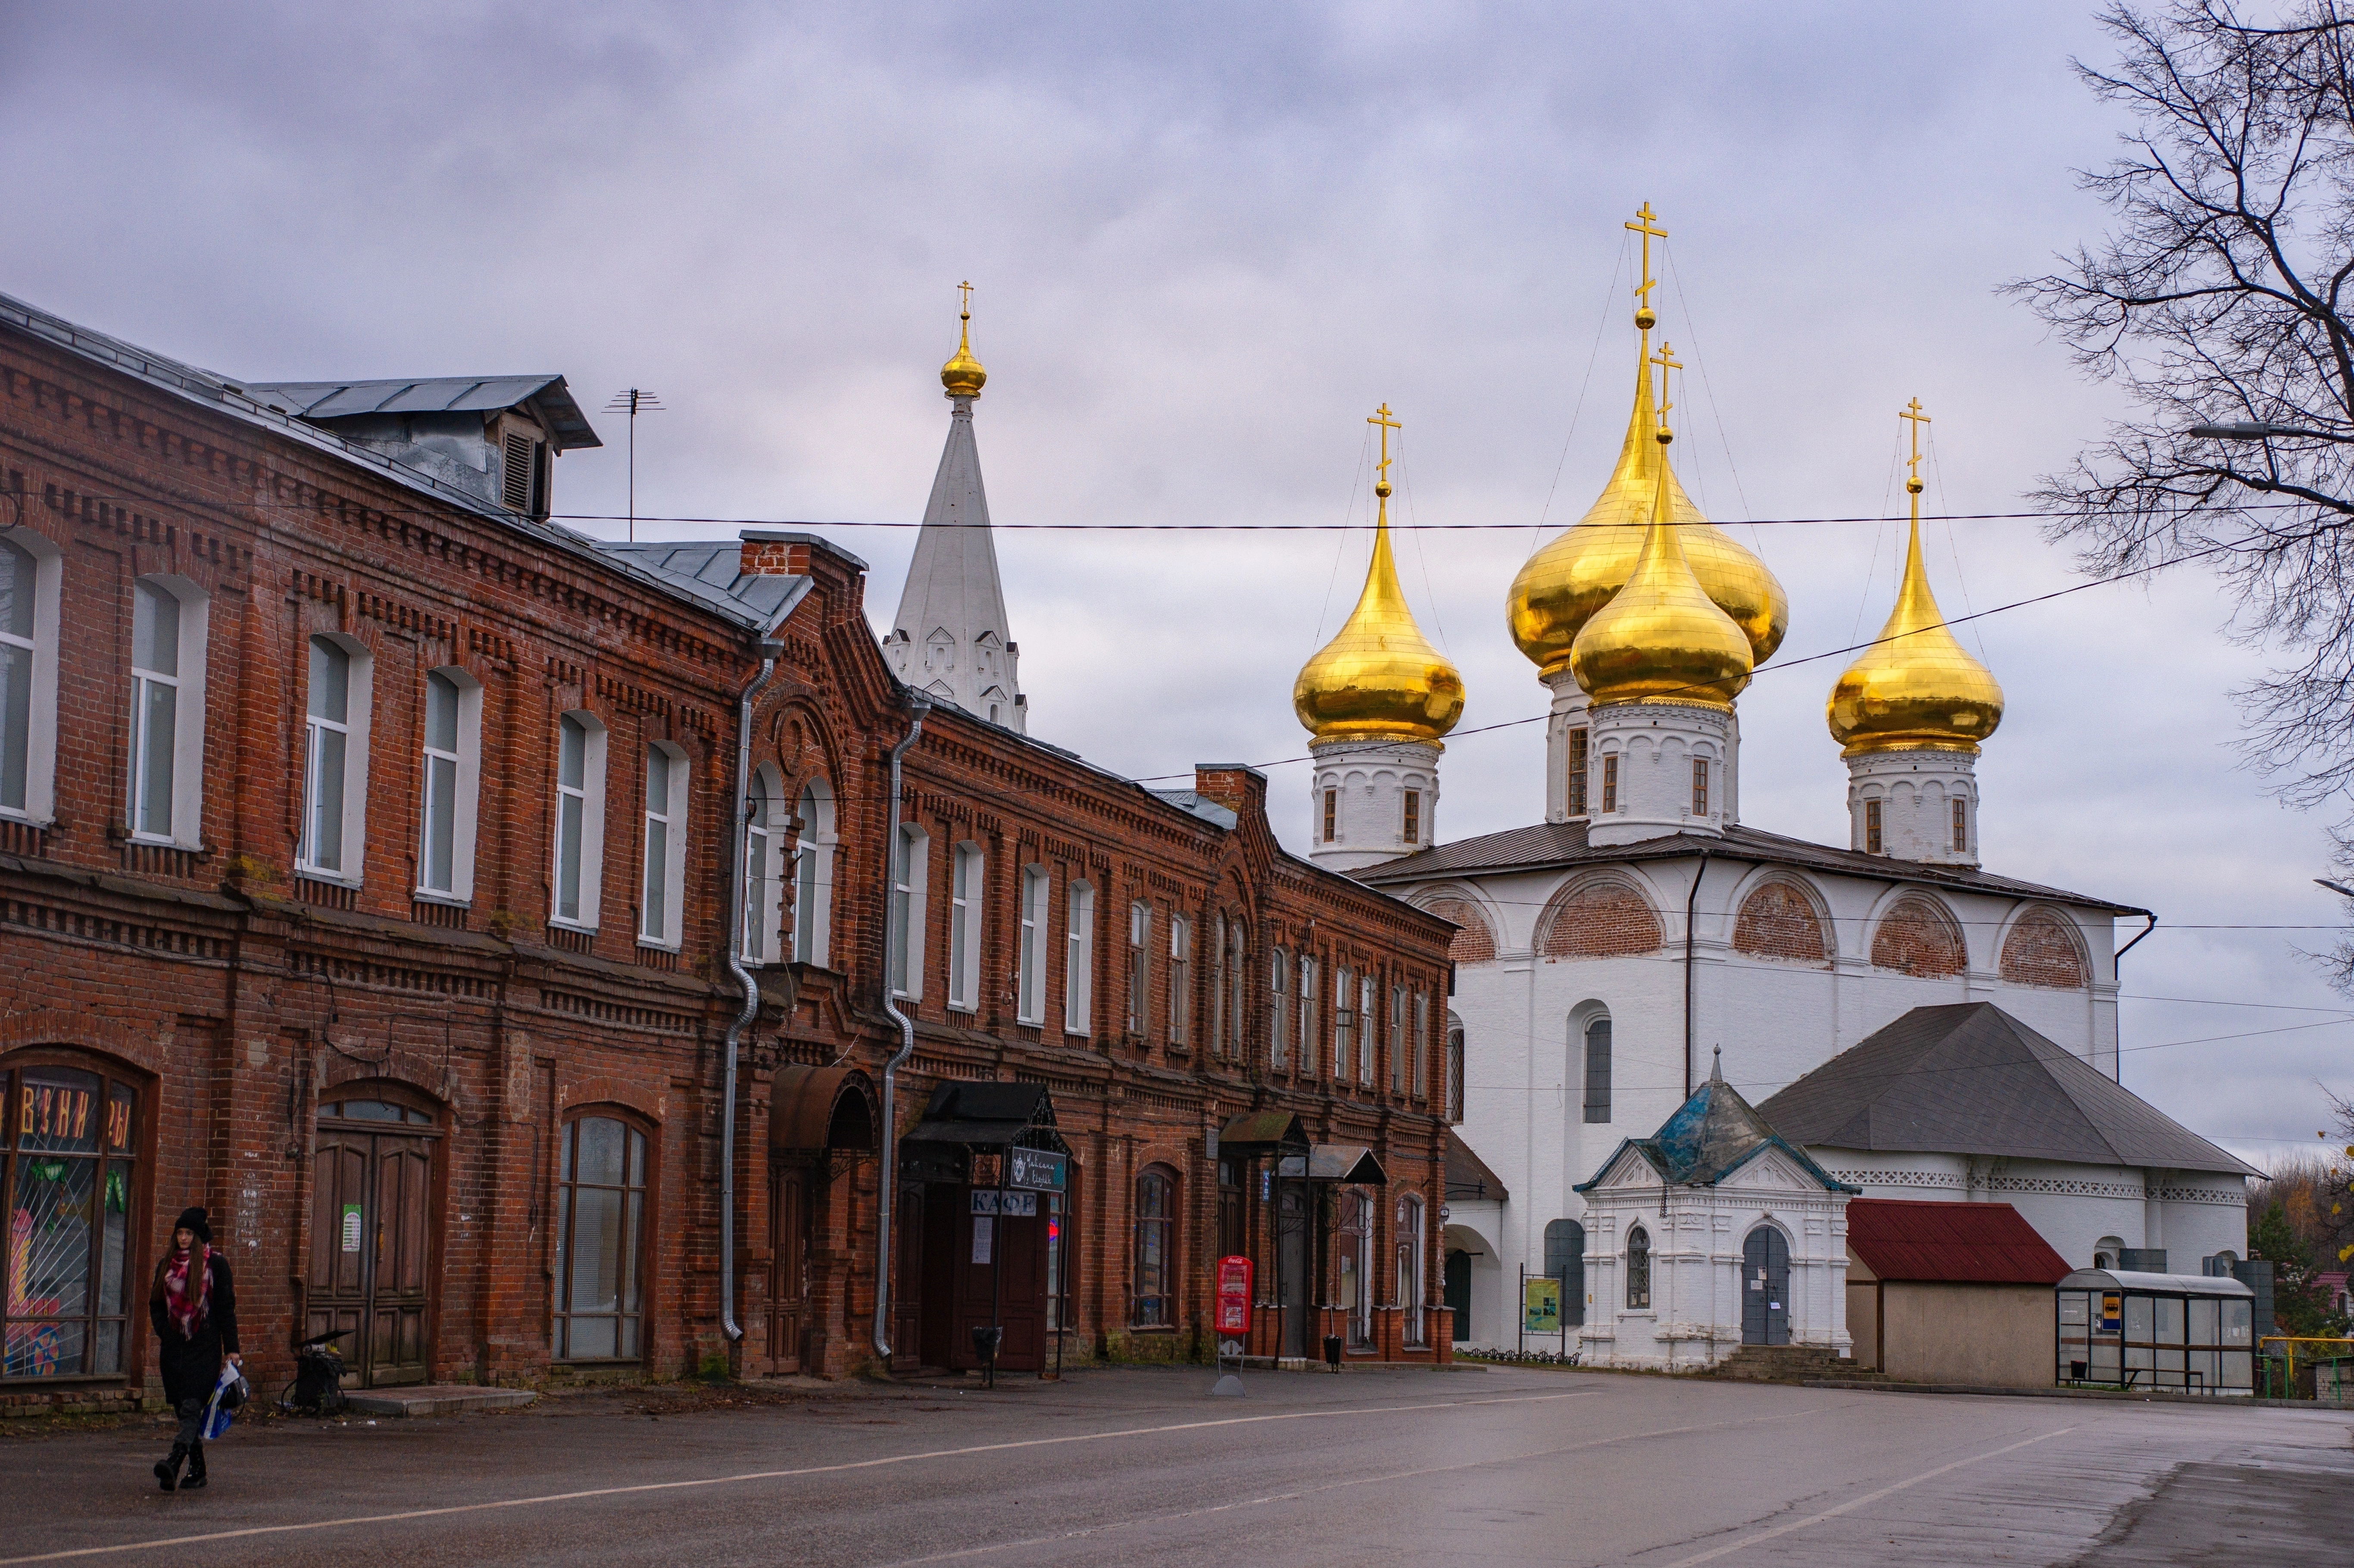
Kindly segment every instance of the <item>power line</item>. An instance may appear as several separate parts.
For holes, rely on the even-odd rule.
[[[1260,532],[1307,533],[1358,530],[1366,525],[1352,523],[1188,522],[1158,523],[1044,522],[933,523],[935,528],[1020,531],[1114,533]],[[635,521],[739,528],[912,530],[927,526],[920,521],[810,520],[708,515],[637,515]],[[1881,524],[1907,521],[1892,515],[1856,515],[1712,519],[1671,524],[1676,527],[1705,527]],[[1519,532],[1531,526],[1526,523],[1471,522],[1393,523],[1394,532]],[[2055,521],[2066,514],[2043,510],[1965,514],[1923,514],[1923,522]],[[623,514],[551,514],[553,520],[570,522],[629,522]],[[2304,506],[2303,503],[2252,503],[2232,511],[2290,510]],[[1649,529],[1649,520],[1575,524],[1586,527]],[[377,511],[444,509],[371,507]]]

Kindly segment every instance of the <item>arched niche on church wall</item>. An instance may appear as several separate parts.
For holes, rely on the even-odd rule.
[[[1457,964],[1493,962],[1497,956],[1496,927],[1478,903],[1458,893],[1420,900],[1418,906],[1440,917],[1455,923],[1459,928],[1450,942],[1449,958]]]
[[[1575,878],[1553,896],[1540,921],[1537,950],[1551,959],[1628,956],[1657,951],[1665,942],[1659,916],[1646,894],[1631,881],[1620,875],[1603,874]]]
[[[2028,906],[2012,923],[2000,948],[1999,971],[2002,979],[2011,983],[2055,989],[2082,990],[2090,984],[2090,967],[2076,924],[2049,906]]]
[[[1960,925],[1941,901],[1922,891],[1906,891],[1889,903],[1873,925],[1870,948],[1871,962],[1875,967],[1922,978],[1945,978],[1962,974],[1967,967],[1967,951]]]
[[[1734,950],[1750,958],[1829,968],[1836,951],[1831,925],[1819,898],[1797,878],[1777,873],[1760,879],[1747,890],[1738,905],[1733,938]]]

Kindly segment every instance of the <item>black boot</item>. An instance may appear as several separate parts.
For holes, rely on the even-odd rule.
[[[188,1452],[187,1445],[175,1442],[166,1458],[158,1462],[153,1468],[163,1491],[169,1492],[176,1490],[178,1471]]]
[[[186,1474],[179,1484],[180,1489],[196,1489],[205,1488],[207,1480],[206,1464],[205,1445],[199,1440],[189,1450]]]

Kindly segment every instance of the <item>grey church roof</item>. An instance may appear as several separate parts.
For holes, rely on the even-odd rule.
[[[1787,1137],[1806,1146],[1884,1152],[1937,1152],[2247,1175],[2261,1173],[2177,1123],[2093,1066],[1989,1002],[1917,1007],[1769,1097],[1758,1110]]]
[[[1425,882],[1452,875],[1565,868],[1581,864],[1691,858],[1704,852],[1720,858],[1794,866],[1820,873],[1914,882],[2017,897],[2037,898],[2120,914],[2148,915],[2146,909],[1967,868],[1939,866],[1817,844],[1735,823],[1721,838],[1679,833],[1628,845],[1592,847],[1587,842],[1587,821],[1540,823],[1447,843],[1353,874],[1372,885]]]
[[[450,412],[493,412],[535,402],[561,451],[602,445],[560,374],[533,374],[498,376],[457,376],[311,382],[247,382],[239,384],[245,392],[265,405],[314,421],[373,415]]]
[[[1720,1076],[1714,1074],[1649,1139],[1624,1140],[1588,1181],[1575,1187],[1579,1192],[1591,1189],[1625,1150],[1634,1149],[1673,1186],[1713,1186],[1768,1149],[1778,1149],[1828,1191],[1854,1192],[1859,1190],[1842,1186]]]

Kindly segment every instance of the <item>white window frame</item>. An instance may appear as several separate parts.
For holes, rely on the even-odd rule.
[[[642,762],[642,788],[649,796],[642,803],[641,879],[638,945],[675,951],[683,946],[684,877],[690,792],[690,761],[684,748],[666,741],[649,742]],[[652,758],[658,752],[667,760],[667,799],[658,801],[651,798]],[[656,866],[651,844],[657,825],[663,830],[663,863]],[[652,918],[655,894],[662,899],[659,922]]]
[[[1377,1044],[1377,1019],[1375,1009],[1378,1000],[1378,989],[1375,976],[1369,970],[1359,976],[1358,1083],[1362,1088],[1371,1089],[1374,1083],[1374,1059]]]
[[[1331,1078],[1336,1085],[1347,1083],[1353,1065],[1349,1057],[1353,1049],[1353,1031],[1362,1026],[1362,1021],[1354,1017],[1356,980],[1351,969],[1343,967],[1335,969],[1333,995],[1335,1010],[1332,1027],[1333,1040]]]
[[[1390,988],[1387,1038],[1389,1054],[1388,1089],[1392,1095],[1403,1096],[1405,1092],[1407,991],[1402,983],[1393,983]]]
[[[1222,911],[1214,915],[1211,932],[1213,951],[1209,990],[1210,1011],[1208,1036],[1212,1055],[1220,1060],[1226,1056],[1228,1039],[1228,991],[1227,980],[1229,951],[1227,918]]]
[[[301,783],[302,817],[295,869],[304,878],[350,886],[361,885],[365,873],[368,746],[372,708],[373,657],[364,644],[344,633],[313,633],[304,641],[304,763]],[[321,815],[319,761],[329,736],[340,733],[345,740],[345,760],[338,815],[340,866],[328,866],[318,858]],[[313,713],[309,683],[313,654],[321,643],[343,655],[347,664],[345,718],[342,723]]]
[[[33,529],[0,527],[0,538],[27,555],[32,563],[30,639],[0,630],[0,642],[28,658],[29,671],[22,805],[9,806],[0,789],[0,817],[46,825],[55,820],[55,779],[60,602],[63,556],[57,546]]]
[[[1023,866],[1019,911],[1020,938],[1016,985],[1016,1022],[1032,1026],[1043,1025],[1044,1013],[1048,919],[1050,914],[1052,874],[1046,867],[1036,865]]]
[[[972,1012],[978,1012],[985,888],[986,855],[982,845],[967,840],[953,846],[951,864],[951,907],[947,1005],[951,1011]]]
[[[1092,965],[1094,935],[1095,893],[1092,885],[1083,880],[1070,883],[1066,895],[1066,995],[1065,1031],[1069,1035],[1092,1036]]]
[[[1188,1049],[1192,1021],[1192,919],[1182,913],[1172,911],[1171,923],[1168,1041],[1172,1046]]]
[[[834,798],[828,779],[815,775],[806,781],[796,806],[798,835],[793,865],[792,959],[819,968],[830,968],[831,908],[835,852],[838,843]]]
[[[576,709],[559,715],[552,779],[552,846],[550,924],[566,929],[596,931],[600,913],[609,732],[604,723],[589,711]],[[578,907],[574,916],[562,915],[565,860],[565,801],[574,797],[580,800],[581,842],[578,847]],[[563,724],[569,719],[583,731],[583,782],[578,789],[562,783]]]
[[[1414,994],[1414,1057],[1411,1091],[1412,1097],[1419,1102],[1427,1099],[1431,1014],[1428,991],[1417,989]]]
[[[900,837],[892,865],[892,929],[887,938],[886,973],[894,998],[920,1002],[926,965],[926,901],[930,837],[919,827],[902,822],[899,831]]]
[[[133,614],[135,626],[138,586],[144,586],[178,601],[177,673],[168,677],[132,665],[132,739],[125,818],[133,842],[199,850],[202,832],[205,695],[209,596],[186,578],[168,574],[154,574],[135,578]],[[145,694],[150,683],[175,687],[174,751],[171,766],[173,791],[168,833],[147,831],[139,826],[139,785],[146,766]]]
[[[471,905],[478,823],[482,686],[471,673],[458,666],[437,666],[426,672],[428,682],[438,675],[457,691],[455,752],[433,747],[426,715],[429,714],[429,683],[423,692],[419,706],[418,869],[414,896],[426,902]],[[451,885],[445,889],[429,886],[434,763],[450,763],[452,792]]]
[[[1149,1033],[1151,906],[1148,901],[1138,900],[1131,903],[1128,943],[1128,1034],[1140,1038]]]
[[[1290,961],[1288,951],[1279,945],[1270,948],[1269,971],[1269,1066],[1271,1071],[1281,1073],[1288,1070],[1290,1060],[1289,1036],[1290,1029],[1289,972]]]
[[[750,967],[762,967],[777,962],[784,948],[782,938],[783,887],[787,866],[785,838],[794,821],[786,807],[782,781],[774,766],[764,762],[754,768],[745,803],[744,863],[737,895],[741,904],[739,949],[741,959]]]
[[[1300,1067],[1303,1073],[1311,1079],[1319,1076],[1321,1063],[1320,969],[1315,956],[1303,950],[1298,957],[1296,991],[1299,1012],[1298,1033]]]

